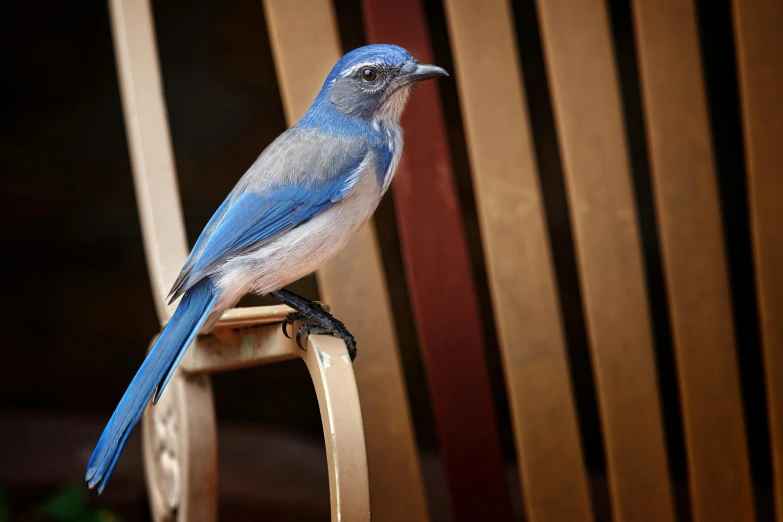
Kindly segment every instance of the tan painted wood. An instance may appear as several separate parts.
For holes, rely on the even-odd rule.
[[[180,363],[180,368],[189,375],[197,375],[229,371],[294,358],[299,355],[292,347],[289,339],[282,335],[281,322],[284,318],[284,314],[275,322],[268,322],[263,317],[259,322],[247,321],[235,324],[219,322],[208,335],[198,336]],[[289,335],[292,335],[292,326],[288,326]]]
[[[674,520],[672,492],[668,470],[657,386],[651,329],[627,148],[606,6],[602,0],[569,1],[565,0],[546,0],[537,3],[546,60],[575,240],[588,329],[596,377],[609,470],[610,488],[616,521],[627,520],[657,522]]]
[[[126,131],[131,157],[137,201],[143,231],[144,244],[155,304],[161,323],[165,323],[175,308],[166,305],[166,297],[187,256],[187,244],[161,81],[153,20],[147,0],[109,0],[114,39],[114,45],[125,117]]]
[[[770,421],[777,520],[783,522],[783,319],[783,236],[779,230],[783,221],[783,68],[783,2],[779,0],[733,0],[733,6],[746,156],[746,163],[756,275]]]
[[[692,503],[695,520],[709,522],[754,520],[754,506],[734,339],[734,330],[719,201],[699,47],[695,7],[692,1],[672,0],[634,0],[633,6],[652,180],[682,399]]]
[[[540,190],[522,84],[511,13],[507,0],[489,0],[480,4],[469,0],[446,0],[445,5],[477,202],[512,415],[526,509],[531,521],[587,522],[593,518],[568,369],[563,330]],[[485,81],[503,70],[503,81]]]
[[[211,380],[208,375],[185,378],[181,372],[177,372],[156,405],[148,407],[144,412],[142,426],[142,444],[145,479],[153,518],[156,522],[164,521],[213,522],[217,520],[218,505],[217,500],[218,481],[217,462],[217,437]]]
[[[327,453],[331,502],[331,522],[371,521],[369,476],[364,427],[357,384],[354,374],[354,367],[349,357],[345,343],[333,336],[312,336],[308,338],[306,351],[301,351],[294,341],[289,342],[306,363],[314,385],[320,409]]]
[[[354,365],[361,398],[366,432],[373,515],[376,522],[396,522],[400,520],[423,522],[428,520],[427,507],[397,345],[388,295],[373,224],[369,222],[335,258],[317,273],[323,299],[333,307],[333,312],[342,320],[357,339],[359,353]],[[287,121],[292,125],[306,112],[333,66],[342,55],[332,3],[327,0],[265,0],[264,5]]]
[[[190,375],[187,381],[198,379],[199,375],[257,365],[259,361],[270,362],[301,357],[306,364],[312,378],[320,409],[327,455],[332,515],[332,522],[357,522],[370,520],[370,491],[364,428],[358,390],[353,366],[344,343],[333,336],[310,336],[304,350],[282,335],[280,323],[257,324],[249,321],[246,325],[218,323],[209,336],[199,336],[182,361]],[[164,395],[152,411],[160,408]],[[293,326],[294,332],[298,323]]]
[[[370,491],[364,428],[357,384],[353,366],[344,343],[333,336],[310,336],[304,350],[282,335],[280,322],[260,324],[248,320],[245,324],[219,322],[209,335],[199,336],[183,359],[182,366],[188,373],[188,378],[180,380],[187,383],[209,373],[228,371],[259,364],[302,357],[312,378],[320,409],[326,448],[333,522],[370,521]],[[161,408],[166,393],[156,407],[147,410],[155,411]],[[299,323],[291,327],[294,332]],[[285,314],[278,316],[281,321]]]

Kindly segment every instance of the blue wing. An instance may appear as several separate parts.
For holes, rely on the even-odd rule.
[[[211,218],[198,238],[169,294],[171,298],[170,303],[185,291],[178,293],[176,297],[171,297],[174,293],[181,288],[187,278],[191,273],[197,259],[217,226],[227,211],[233,198],[235,191],[232,191],[216,211]]]
[[[339,172],[332,172],[328,177],[321,175],[301,179],[297,182],[270,187],[259,193],[249,188],[237,194],[236,189],[224,202],[207,225],[197,241],[170,294],[172,302],[206,276],[213,272],[224,260],[268,241],[306,221],[341,200],[348,194],[358,178],[361,164],[367,154],[352,155],[349,161],[341,162]]]

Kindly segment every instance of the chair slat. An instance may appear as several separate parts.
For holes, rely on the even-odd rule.
[[[779,231],[783,222],[783,96],[783,30],[783,3],[778,0],[734,0],[733,4],[746,154],[747,181],[749,193],[756,276],[770,420],[777,519],[783,522],[783,320],[783,237]]]
[[[508,389],[527,514],[530,521],[589,522],[593,517],[573,399],[553,268],[527,113],[510,9],[507,0],[489,0],[479,3],[468,0],[446,0],[445,4],[482,232],[485,253]],[[503,81],[485,81],[503,70]]]
[[[406,140],[405,149],[393,186],[399,232],[414,315],[428,379],[455,520],[489,520],[501,522],[511,519],[511,506],[501,454],[486,363],[476,296],[448,150],[444,118],[436,82],[424,82],[411,98],[403,119]],[[419,0],[363,0],[362,5],[368,41],[372,43],[395,43],[406,48],[422,63],[432,63],[433,59],[423,10]]]
[[[323,300],[330,304],[334,313],[343,320],[357,339],[359,352],[354,368],[360,395],[365,425],[373,516],[377,522],[405,520],[424,522],[428,521],[428,512],[390,306],[374,226],[369,222],[340,253],[317,274]],[[265,0],[264,5],[287,121],[292,125],[304,114],[322,85],[331,68],[342,55],[332,3],[327,0]]]
[[[545,0],[537,3],[570,208],[605,438],[613,508],[617,520],[660,522],[674,520],[672,490],[668,471],[654,361],[651,329],[627,148],[606,6],[602,0]]]
[[[694,2],[678,0],[634,0],[633,6],[651,171],[682,399],[693,510],[696,520],[725,521],[753,520],[754,508],[734,340],[734,331],[717,185],[699,48]]]
[[[156,309],[161,323],[165,323],[173,312],[173,307],[168,307],[166,297],[187,256],[187,242],[162,87],[153,20],[147,0],[133,0],[123,1],[111,0],[111,12],[115,46],[127,135],[131,157],[137,202],[143,232],[144,246]]]

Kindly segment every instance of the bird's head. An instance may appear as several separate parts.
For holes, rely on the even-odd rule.
[[[411,56],[409,52],[399,46],[386,44],[376,44],[358,48],[348,53],[335,65],[327,78],[319,98],[327,99],[341,112],[360,118],[398,121],[403,110],[411,89],[417,82],[449,74],[438,66],[421,64]]]

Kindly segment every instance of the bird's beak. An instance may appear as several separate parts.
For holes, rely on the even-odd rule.
[[[421,64],[417,64],[415,68],[410,72],[399,77],[399,86],[422,81],[442,76],[450,76],[443,68],[433,65]]]

